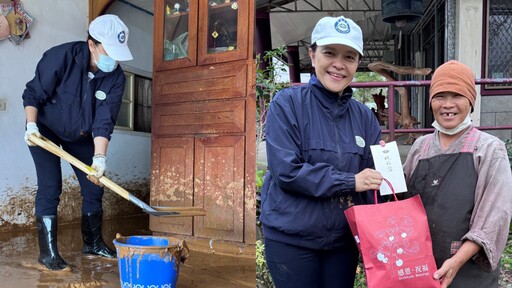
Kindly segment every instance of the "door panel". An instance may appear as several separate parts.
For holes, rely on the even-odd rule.
[[[247,72],[247,67],[246,63],[234,63],[236,64],[223,65],[219,64],[206,67],[203,66],[162,72],[155,75],[155,82],[159,84],[156,87],[154,102],[156,104],[160,104],[182,102],[190,102],[206,100],[226,99],[233,98],[242,98],[246,97]]]
[[[195,175],[194,192],[196,205],[204,207],[208,212],[205,217],[194,217],[194,236],[237,241],[243,241],[244,187],[244,136],[221,136],[214,137],[197,138],[195,142]]]
[[[153,115],[155,123],[154,130],[155,135],[172,135],[195,134],[218,133],[244,133],[244,114],[245,102],[243,99],[228,101],[208,101],[192,103],[187,103],[175,105],[162,105],[154,107]]]
[[[172,138],[159,138],[153,137],[152,142],[152,161],[150,203],[154,206],[164,206],[168,207],[177,206],[194,206],[193,198],[193,175],[194,153],[194,140],[192,137]],[[154,231],[170,231],[177,234],[192,235],[192,217],[150,217],[150,229]]]

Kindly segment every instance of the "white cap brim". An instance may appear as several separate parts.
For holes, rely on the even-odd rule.
[[[339,44],[343,45],[348,46],[354,49],[361,55],[363,55],[363,49],[353,41],[347,38],[337,37],[330,37],[328,38],[324,38],[315,42],[318,46],[322,46],[335,44]]]
[[[133,60],[133,57],[130,50],[129,50],[128,46],[119,47],[119,46],[115,47],[102,43],[101,43],[108,55],[108,56],[117,61],[126,61]]]

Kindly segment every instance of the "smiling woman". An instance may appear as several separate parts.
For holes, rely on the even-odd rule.
[[[473,73],[469,67],[457,61],[453,60],[444,64],[437,69],[434,74],[430,89],[430,104],[435,120],[432,124],[433,127],[442,132],[440,135],[440,139],[443,146],[447,147],[457,138],[459,133],[467,128],[471,123],[470,113],[474,111],[474,107],[476,99],[475,79]]]
[[[266,175],[261,191],[261,209],[260,218],[263,230],[266,261],[274,283],[278,288],[295,287],[332,287],[353,288],[359,253],[350,232],[343,211],[351,205],[366,203],[372,196],[366,191],[379,188],[382,176],[375,170],[369,147],[377,144],[381,138],[380,126],[373,112],[365,105],[352,98],[352,90],[349,86],[354,77],[363,49],[363,40],[361,30],[351,19],[341,17],[325,17],[319,20],[312,33],[312,43],[309,53],[315,72],[308,84],[281,90],[275,95],[269,106],[266,119],[266,147],[269,171]]]
[[[471,106],[469,100],[464,96],[451,92],[443,92],[437,94],[432,98],[431,105],[432,111],[436,120],[432,125],[439,130],[444,130],[448,134],[452,133],[455,134],[466,128],[471,121],[470,114],[470,110]]]
[[[476,129],[469,118],[470,111],[475,107],[475,76],[469,67],[460,62],[452,60],[438,67],[433,76],[430,91],[430,103],[435,120],[433,125],[436,129],[433,134],[426,135],[416,140],[411,148],[404,165],[404,171],[407,180],[408,192],[404,194],[406,198],[420,195],[424,204],[430,226],[434,254],[438,269],[434,274],[435,279],[440,279],[442,288],[475,287],[498,287],[500,259],[507,242],[512,208],[512,193],[510,189],[512,185],[512,176],[506,148],[503,142],[496,137]],[[443,231],[450,231],[449,235]]]
[[[359,55],[356,50],[348,46],[334,44],[336,45],[331,45],[321,46],[313,45],[310,50],[310,55],[312,64],[315,69],[315,73],[317,78],[323,85],[326,89],[332,92],[338,92],[342,91],[352,82],[359,63]]]
[[[338,18],[330,17],[324,17],[316,25],[311,37],[312,44],[309,50],[309,55],[318,81],[328,90],[332,92],[338,93],[344,90],[350,83],[353,79],[363,53],[362,30],[350,19],[342,17]]]

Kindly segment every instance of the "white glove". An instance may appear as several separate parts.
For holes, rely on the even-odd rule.
[[[41,135],[39,132],[39,130],[36,123],[34,122],[28,122],[26,125],[26,129],[24,137],[25,142],[30,146],[38,146],[32,142],[28,139],[29,135],[33,134],[37,136],[37,137],[41,137]]]
[[[98,154],[93,157],[93,162],[91,166],[96,172],[96,173],[94,176],[98,178],[104,175],[104,173],[106,169],[106,160],[107,160],[106,156],[99,154]]]

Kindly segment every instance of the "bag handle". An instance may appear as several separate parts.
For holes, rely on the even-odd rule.
[[[392,185],[387,179],[383,178],[383,181],[387,183],[387,184],[391,189],[393,196],[395,200],[395,201],[399,201],[398,200],[393,187]],[[375,204],[378,204],[377,197],[377,190],[374,190],[374,198]]]

